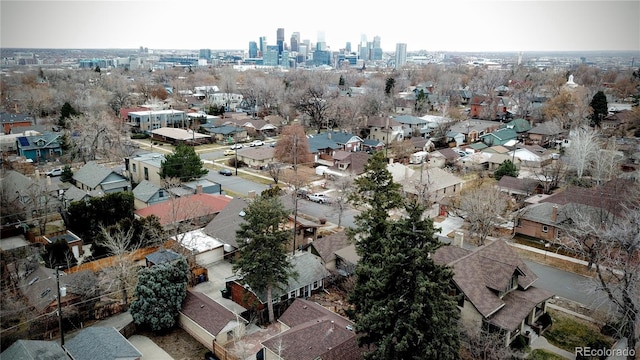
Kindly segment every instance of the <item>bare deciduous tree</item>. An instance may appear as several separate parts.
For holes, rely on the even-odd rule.
[[[567,150],[567,154],[570,158],[572,164],[576,170],[578,179],[582,178],[585,171],[589,169],[590,162],[598,149],[597,132],[590,128],[577,128],[569,135],[570,144]]]
[[[354,190],[354,181],[353,177],[349,176],[343,177],[338,177],[334,184],[337,194],[333,197],[332,206],[337,210],[338,214],[338,227],[341,227],[342,222],[342,218],[346,210],[349,209],[349,198]]]
[[[469,227],[470,231],[478,236],[478,241],[479,245],[484,245],[486,238],[493,232],[495,228],[509,209],[510,201],[508,196],[490,183],[481,182],[480,184],[462,190],[458,195],[454,201],[454,212],[459,216],[469,222]]]
[[[628,349],[635,349],[639,339],[640,315],[640,210],[635,203],[620,204],[615,216],[610,216],[601,222],[597,222],[589,218],[584,218],[574,221],[569,232],[569,238],[572,242],[575,251],[588,257],[591,265],[595,268],[596,278],[595,291],[605,295],[615,306],[620,319],[618,328],[619,336],[627,338]],[[583,237],[588,237],[589,241],[584,241]],[[634,355],[627,358],[634,359]]]
[[[101,230],[103,236],[103,240],[100,245],[106,247],[115,260],[113,261],[112,266],[105,269],[106,278],[108,282],[106,290],[108,292],[113,285],[120,289],[122,298],[122,303],[126,305],[128,302],[128,289],[135,287],[137,279],[137,272],[131,252],[138,250],[139,245],[133,241],[134,231],[133,227],[126,229],[116,225],[108,229],[102,227]]]
[[[611,137],[613,138],[607,139],[603,147],[595,151],[591,163],[591,174],[593,179],[596,183],[597,186],[615,178],[619,174],[620,165],[624,159],[623,152],[618,151],[615,137]]]

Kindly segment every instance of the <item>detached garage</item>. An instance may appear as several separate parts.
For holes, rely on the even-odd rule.
[[[225,344],[244,333],[246,322],[242,317],[238,316],[217,302],[206,295],[195,291],[188,290],[187,295],[183,303],[179,318],[179,326],[187,332],[199,342],[210,350],[219,354]]]
[[[171,238],[183,247],[189,250],[195,257],[196,263],[203,266],[217,262],[223,259],[224,254],[223,243],[204,233],[205,232],[201,229],[196,230],[180,234]]]

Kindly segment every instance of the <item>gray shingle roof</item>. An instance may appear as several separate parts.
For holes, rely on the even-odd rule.
[[[319,255],[325,263],[335,260],[336,257],[335,252],[348,246],[350,242],[345,232],[344,231],[337,233],[317,239],[312,244],[313,248],[317,251]]]
[[[183,256],[171,250],[167,249],[162,249],[146,256],[145,259],[150,262],[156,265],[171,262],[178,259]]]
[[[221,332],[228,324],[242,318],[236,318],[235,314],[219,303],[202,293],[195,291],[188,290],[185,298],[183,302],[181,312],[210,333],[215,336]]]
[[[161,188],[150,181],[144,180],[138,184],[133,190],[133,194],[135,198],[145,203],[147,203]]]
[[[220,211],[216,217],[203,229],[205,233],[226,244],[233,246],[234,248],[238,248],[238,244],[236,240],[236,231],[240,228],[240,224],[244,221],[240,214],[247,206],[247,202],[240,198],[233,198],[224,209]]]
[[[142,355],[132,344],[113,327],[99,327],[95,326],[83,329],[75,336],[66,342],[65,348],[74,360],[113,360],[125,358],[134,359],[142,357]]]
[[[4,359],[23,360],[69,360],[69,358],[62,348],[56,342],[37,340],[18,340],[0,354],[0,358]]]
[[[94,162],[89,162],[74,173],[73,178],[76,181],[86,185],[91,188],[94,189],[112,173],[114,173],[114,171],[106,167],[101,165]]]

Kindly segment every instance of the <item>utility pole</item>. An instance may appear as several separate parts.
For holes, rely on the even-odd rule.
[[[296,132],[294,133],[293,144],[293,149],[294,171],[294,212],[293,235],[293,255],[295,255],[296,245],[297,222],[298,202],[298,189],[297,166],[297,144],[298,140]]]
[[[57,301],[58,309],[57,313],[59,321],[60,342],[61,346],[64,346],[64,335],[62,323],[62,318],[61,297],[61,292],[59,278],[59,268],[57,265],[56,269],[56,273],[57,293]]]
[[[234,151],[235,159],[234,163],[235,167],[235,176],[239,175],[238,174],[238,166],[237,149],[238,151],[237,144],[237,133],[234,132]]]

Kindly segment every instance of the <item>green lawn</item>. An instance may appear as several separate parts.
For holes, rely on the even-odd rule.
[[[565,360],[564,357],[555,354],[545,350],[541,349],[536,349],[529,354],[529,356],[527,356],[526,360]]]
[[[587,321],[570,316],[561,312],[551,310],[549,312],[553,322],[551,328],[542,335],[552,344],[573,353],[576,347],[592,346],[592,347],[605,345],[609,347],[613,344],[612,339],[601,334],[598,326]]]

